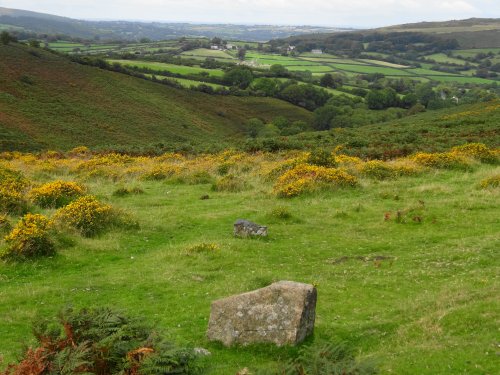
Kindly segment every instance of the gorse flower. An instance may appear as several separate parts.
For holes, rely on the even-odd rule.
[[[76,229],[84,236],[89,237],[93,236],[103,231],[115,222],[115,213],[112,206],[99,202],[95,197],[90,195],[88,196],[84,196],[78,199],[57,211],[55,216],[55,220],[60,223]]]
[[[57,208],[65,205],[85,194],[85,188],[82,186],[74,182],[57,181],[45,184],[37,188],[32,189],[29,195],[33,202],[42,207],[52,207]]]
[[[55,253],[55,247],[53,242],[50,237],[50,230],[52,227],[52,221],[42,215],[29,213],[24,216],[9,234],[4,238],[8,246],[7,251],[2,257],[15,257],[26,258],[40,256],[51,255]]]
[[[335,168],[329,168],[320,166],[305,164],[301,164],[288,171],[279,177],[273,189],[277,195],[283,197],[292,197],[308,191],[312,191],[320,188],[324,188],[353,186],[357,186],[357,178],[351,175],[344,170]]]

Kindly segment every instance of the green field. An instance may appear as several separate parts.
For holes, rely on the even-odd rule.
[[[425,58],[434,60],[435,61],[439,63],[450,63],[460,65],[465,65],[467,62],[463,60],[449,56],[443,53],[437,53],[439,54],[434,54],[425,56]]]
[[[196,50],[185,51],[180,55],[187,56],[201,57],[208,58],[231,59],[235,59],[232,55],[224,51],[217,50],[203,49],[194,49]]]
[[[155,62],[142,61],[138,60],[117,60],[109,59],[108,62],[111,63],[118,63],[122,65],[126,66],[142,68],[146,68],[158,71],[168,71],[175,74],[190,75],[198,75],[201,73],[206,73],[211,76],[218,77],[222,77],[224,73],[222,70],[214,69],[206,69],[198,67],[185,66]]]

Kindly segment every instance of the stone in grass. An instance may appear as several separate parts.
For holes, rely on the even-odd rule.
[[[227,346],[238,344],[245,345],[255,343],[273,343],[278,346],[287,345],[295,345],[301,342],[313,332],[315,320],[315,310],[317,298],[316,288],[312,285],[288,281],[281,281],[264,288],[212,302],[207,336],[210,341],[218,341]]]
[[[235,222],[234,227],[234,235],[237,237],[267,237],[268,233],[267,226],[262,226],[247,220],[240,219]]]

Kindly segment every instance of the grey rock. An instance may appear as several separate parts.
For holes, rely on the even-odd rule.
[[[204,356],[211,356],[211,352],[204,348],[198,347],[197,347],[193,349],[194,353],[194,354],[201,357]]]
[[[314,327],[317,296],[316,288],[312,285],[288,281],[281,281],[264,288],[215,301],[212,304],[207,336],[210,341],[218,341],[227,346],[238,344],[244,345],[254,343],[273,343],[279,346],[286,345],[295,345],[301,342],[308,336],[313,333]]]
[[[265,237],[268,235],[268,231],[267,226],[262,226],[247,220],[240,219],[235,222],[234,227],[234,235],[238,237],[251,237],[258,236]]]

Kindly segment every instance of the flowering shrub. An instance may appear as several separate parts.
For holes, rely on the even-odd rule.
[[[277,181],[275,185],[274,190],[278,196],[285,197],[291,197],[296,196],[302,193],[324,187],[351,186],[357,185],[357,178],[340,169],[330,168],[305,164],[301,164],[283,174]]]
[[[27,209],[27,202],[24,198],[22,193],[12,185],[0,185],[0,212],[7,213],[15,214],[19,214],[24,213]]]
[[[116,222],[116,214],[112,207],[112,206],[99,202],[94,196],[84,196],[78,199],[57,211],[55,216],[55,220],[78,230],[84,237],[91,237],[103,231]]]
[[[479,143],[470,143],[452,148],[451,153],[465,156],[477,159],[483,162],[490,163],[494,163],[497,161],[497,157],[494,151],[490,150],[486,145]]]
[[[163,180],[179,174],[181,172],[181,168],[178,166],[158,166],[160,167],[156,167],[149,171],[143,174],[141,178],[144,180]]]
[[[11,228],[10,222],[9,221],[6,215],[4,215],[0,214],[0,232],[5,232],[10,230]]]
[[[500,175],[495,175],[491,177],[485,179],[480,182],[480,187],[484,189],[492,188],[496,188],[500,187]]]
[[[391,166],[385,162],[377,160],[372,160],[367,162],[360,165],[359,169],[362,174],[368,177],[374,178],[379,180],[388,179],[396,177],[395,172]]]
[[[0,187],[7,187],[19,190],[25,189],[29,183],[29,182],[20,172],[12,170],[13,169],[5,168],[0,166]]]
[[[52,226],[52,222],[47,218],[41,215],[28,213],[24,216],[14,228],[5,238],[8,247],[6,252],[1,257],[27,258],[31,257],[51,255],[55,253],[55,247],[53,242],[50,237],[50,230]]]
[[[33,202],[41,207],[47,208],[50,207],[59,208],[71,202],[77,198],[85,194],[85,188],[82,186],[74,182],[57,181],[45,184],[37,188],[32,189],[29,195]]]
[[[445,153],[418,153],[413,156],[411,160],[420,165],[427,167],[437,168],[444,169],[466,169],[470,168],[471,164],[469,160],[462,155],[456,153],[449,152]]]
[[[337,164],[344,165],[357,165],[362,163],[362,161],[360,158],[346,155],[344,154],[340,154],[338,155],[334,155],[334,159]]]
[[[372,160],[364,163],[358,164],[358,169],[363,175],[380,180],[395,178],[402,176],[409,176],[417,174],[420,172],[420,168],[415,163],[410,160],[399,160],[387,162],[376,160]]]

